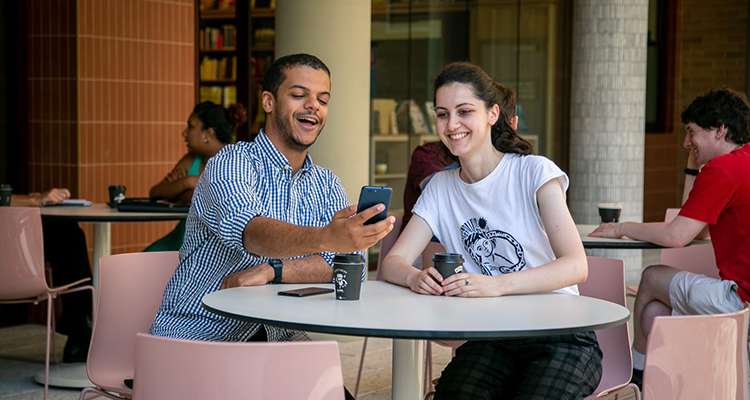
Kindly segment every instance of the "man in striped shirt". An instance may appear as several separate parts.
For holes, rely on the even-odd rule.
[[[318,58],[303,53],[280,58],[270,66],[263,83],[262,105],[266,114],[266,126],[251,143],[243,142],[226,146],[208,162],[196,188],[187,221],[187,230],[177,270],[165,289],[164,298],[150,331],[154,335],[196,340],[232,341],[267,340],[272,341],[302,339],[304,335],[297,332],[230,319],[207,312],[201,308],[201,298],[206,294],[223,288],[263,285],[272,282],[296,283],[331,282],[333,254],[363,251],[385,236],[393,227],[393,216],[373,225],[362,224],[383,209],[382,203],[354,216],[357,207],[350,206],[339,178],[327,169],[314,165],[307,150],[315,141],[325,125],[330,97],[330,71]]]

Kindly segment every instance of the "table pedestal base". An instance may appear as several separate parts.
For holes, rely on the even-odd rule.
[[[50,369],[49,386],[81,389],[87,387],[91,387],[95,386],[88,379],[86,368],[86,363],[71,363],[67,364],[50,365]],[[45,377],[45,372],[43,368],[40,371],[36,373],[34,378],[36,382],[44,385]]]
[[[416,399],[421,400],[424,396],[424,386],[425,372],[424,363],[426,348],[426,340],[415,340],[393,339],[393,346],[392,390],[392,400],[412,400]]]

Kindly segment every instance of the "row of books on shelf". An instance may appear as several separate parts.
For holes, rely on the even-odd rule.
[[[201,50],[233,50],[236,46],[236,41],[237,31],[235,25],[224,25],[220,28],[206,27],[200,30],[200,38],[199,36]]]
[[[433,102],[427,101],[422,107],[413,100],[406,100],[400,101],[390,98],[376,98],[372,100],[372,123],[371,130],[373,134],[390,135],[406,134],[408,132],[419,135],[436,134],[436,120]]]
[[[236,0],[200,0],[200,11],[221,10],[235,10]]]
[[[253,77],[255,81],[262,79],[271,63],[274,61],[273,54],[266,54],[262,56],[251,57],[251,72]]]
[[[230,56],[218,58],[215,58],[204,56],[201,61],[200,66],[200,78],[204,81],[232,81],[236,80],[237,66],[237,56]]]
[[[231,85],[229,86],[200,86],[200,101],[210,101],[216,104],[220,104],[226,107],[237,102],[237,90],[236,86]]]

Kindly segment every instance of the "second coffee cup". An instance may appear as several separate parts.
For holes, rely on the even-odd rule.
[[[108,187],[109,195],[109,201],[108,205],[112,208],[117,208],[117,204],[119,204],[125,197],[125,193],[126,189],[125,186],[119,185],[114,185]]]
[[[622,209],[622,205],[618,203],[601,203],[597,205],[600,217],[600,222],[603,223],[619,222],[620,217]]]
[[[444,279],[445,279],[454,274],[463,272],[463,258],[460,254],[454,253],[436,253],[433,258],[433,263],[435,267]]]

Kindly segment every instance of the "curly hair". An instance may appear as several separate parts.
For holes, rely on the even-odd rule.
[[[247,110],[243,105],[239,103],[231,105],[227,109],[210,101],[206,101],[196,105],[192,112],[201,122],[203,131],[212,127],[217,139],[222,143],[232,143],[235,139],[235,132],[237,128],[247,121]]]
[[[723,124],[726,129],[725,140],[741,145],[750,142],[750,106],[745,95],[725,86],[712,89],[692,101],[681,114],[681,121],[685,124],[694,123],[704,129],[718,128]]]
[[[454,62],[444,67],[438,74],[434,82],[434,94],[443,86],[455,83],[468,84],[475,96],[484,102],[486,107],[490,108],[496,103],[499,107],[501,116],[491,129],[491,142],[498,151],[505,153],[513,153],[523,155],[533,154],[533,145],[521,136],[511,127],[511,120],[515,113],[516,98],[513,90],[505,87],[496,82],[484,71],[476,65],[466,62]],[[456,157],[451,154],[443,144],[440,148],[452,159],[456,161]]]

